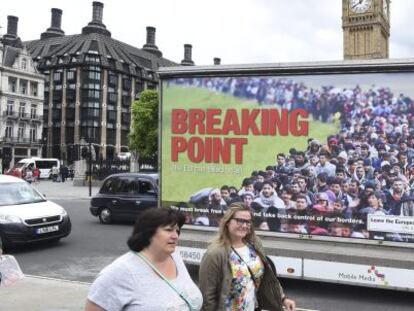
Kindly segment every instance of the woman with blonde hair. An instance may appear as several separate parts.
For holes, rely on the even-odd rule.
[[[285,295],[274,271],[273,263],[268,260],[252,226],[252,212],[245,204],[238,202],[230,205],[220,222],[218,235],[208,248],[201,262],[199,273],[199,284],[203,297],[203,305],[202,310],[207,311],[227,310],[250,311],[266,309],[272,311],[282,311],[284,306],[290,311],[295,311],[295,302]]]

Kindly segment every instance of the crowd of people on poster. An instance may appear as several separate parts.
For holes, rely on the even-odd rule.
[[[216,226],[221,214],[232,202],[243,201],[250,206],[255,216],[255,224],[258,229],[280,232],[367,239],[376,239],[405,242],[414,242],[414,235],[400,232],[369,232],[367,226],[368,215],[414,217],[412,198],[414,186],[414,101],[406,94],[394,94],[390,88],[373,86],[365,90],[359,86],[340,88],[334,85],[311,88],[303,82],[297,82],[294,78],[278,77],[214,77],[175,79],[172,83],[185,87],[201,87],[217,93],[224,93],[238,98],[251,100],[264,107],[275,107],[291,109],[300,108],[306,110],[314,121],[339,123],[338,133],[328,136],[325,141],[319,141],[311,137],[307,138],[307,149],[298,151],[293,145],[287,153],[275,152],[274,156],[275,162],[254,171],[240,180],[240,185],[229,185],[225,183],[201,190],[190,197],[194,212],[188,214],[188,222],[198,225]]]

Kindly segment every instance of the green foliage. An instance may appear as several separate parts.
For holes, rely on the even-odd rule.
[[[132,106],[132,124],[131,131],[129,135],[129,146],[130,150],[138,154],[140,161],[144,159],[157,159],[158,143],[158,92],[153,90],[146,90],[141,93],[139,100],[134,102]]]

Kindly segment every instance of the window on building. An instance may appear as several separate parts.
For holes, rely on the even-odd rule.
[[[14,101],[10,100],[7,101],[7,106],[6,115],[12,115],[13,113]]]
[[[68,104],[71,103],[75,103],[76,101],[76,91],[70,88],[70,89],[67,90],[66,95],[66,100]]]
[[[36,104],[32,104],[31,107],[31,111],[30,115],[32,119],[36,118],[37,116],[37,106]]]
[[[100,132],[101,134],[100,128],[96,125],[98,124],[94,124],[95,127],[81,127],[81,137],[83,137],[87,140],[85,141],[91,141],[100,142]]]
[[[27,94],[28,90],[28,81],[26,80],[20,79],[20,93],[23,94]]]
[[[88,78],[91,80],[95,80],[99,81],[101,76],[101,73],[99,72],[93,71],[89,71],[88,74]]]
[[[100,97],[100,91],[96,90],[88,90],[88,97],[94,99],[98,99],[99,101]]]
[[[37,128],[34,126],[32,126],[30,130],[30,142],[34,142],[37,141]]]
[[[25,132],[25,125],[21,123],[20,125],[19,123],[18,132],[18,138],[19,140],[24,138],[25,134],[24,136]]]
[[[111,103],[116,103],[117,101],[117,94],[115,93],[108,93],[108,101]]]
[[[60,81],[61,81],[61,77],[62,73],[60,72],[55,72],[53,75],[53,81],[57,82]]]
[[[88,53],[85,57],[85,62],[100,63],[100,59],[99,55],[90,55]]]
[[[136,81],[135,86],[135,98],[139,98],[139,94],[142,92],[144,87],[143,88],[143,84],[142,81]]]
[[[22,102],[20,102],[19,109],[19,116],[21,117],[25,117],[25,115],[26,103]]]
[[[5,137],[7,138],[11,138],[12,136],[13,129],[13,125],[11,123],[7,123],[5,133]]]
[[[67,72],[67,79],[68,81],[76,79],[75,78],[75,71],[73,70],[71,70]]]
[[[122,86],[123,90],[128,91],[130,91],[131,87],[131,80],[128,76],[124,75],[122,77]]]
[[[17,90],[17,78],[13,77],[8,77],[8,81],[9,91],[15,93]]]
[[[30,92],[31,96],[38,96],[38,83],[36,82],[31,82],[30,85]]]
[[[111,85],[116,86],[118,81],[118,76],[114,73],[109,73],[108,76],[108,84]]]
[[[107,122],[116,122],[117,118],[117,112],[115,111],[108,111],[107,114]]]
[[[27,62],[26,58],[22,58],[21,63],[21,69],[23,70],[27,70]]]

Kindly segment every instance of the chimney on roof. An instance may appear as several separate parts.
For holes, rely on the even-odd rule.
[[[57,8],[52,8],[51,11],[52,15],[51,16],[51,26],[52,28],[61,29],[61,28],[62,10],[61,10]]]
[[[193,60],[192,59],[192,45],[190,44],[184,44],[184,58],[181,62],[181,65],[186,66],[193,66],[194,64]]]
[[[153,54],[159,57],[162,57],[162,53],[155,44],[155,36],[156,28],[151,26],[147,26],[149,27],[146,27],[147,32],[146,37],[146,44],[143,45],[143,50],[144,50]]]
[[[214,65],[220,65],[221,63],[221,59],[217,57],[216,57],[212,60],[214,61]]]
[[[52,8],[51,11],[51,27],[49,27],[46,31],[41,34],[41,39],[47,39],[45,38],[64,36],[64,32],[61,28],[62,12],[62,10],[57,8]]]
[[[20,39],[17,35],[18,21],[18,17],[14,16],[8,16],[7,32],[4,36],[3,34],[2,42],[3,44],[20,48],[22,47],[22,44]]]
[[[92,5],[93,5],[93,11],[92,20],[93,22],[102,24],[103,18],[103,10],[104,4],[100,2],[94,1]]]
[[[100,2],[96,1],[95,0],[92,4],[93,8],[92,17],[92,21],[88,23],[88,25],[82,29],[82,34],[99,33],[107,36],[111,36],[111,34],[106,28],[102,21],[103,21],[103,10],[104,4]]]
[[[18,18],[19,17],[13,16],[9,16],[7,17],[8,21],[7,28],[7,32],[6,36],[16,39],[17,37]]]

